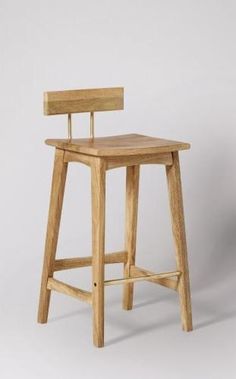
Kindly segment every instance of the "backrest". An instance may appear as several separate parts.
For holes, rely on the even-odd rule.
[[[113,88],[106,88],[86,89],[72,90],[49,92],[44,92],[44,115],[68,114],[84,112],[110,111],[115,110],[122,110],[124,107],[124,89],[121,87],[117,87]]]

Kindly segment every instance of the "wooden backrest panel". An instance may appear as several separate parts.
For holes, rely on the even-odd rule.
[[[89,89],[71,90],[51,92],[44,92],[44,114],[46,115],[67,114],[71,113],[90,112],[103,111],[120,110],[124,108],[124,104],[123,97],[124,89],[121,87],[117,87],[113,88],[105,88]]]

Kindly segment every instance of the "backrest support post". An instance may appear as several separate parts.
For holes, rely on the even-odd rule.
[[[93,139],[94,139],[94,112],[90,112],[90,138]]]
[[[72,139],[72,120],[71,113],[68,113],[68,140],[71,141]]]

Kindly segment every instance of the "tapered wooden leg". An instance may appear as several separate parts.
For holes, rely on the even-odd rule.
[[[130,277],[130,266],[135,264],[136,243],[137,225],[138,203],[139,177],[140,166],[136,166],[131,166],[127,167],[126,186],[126,212],[125,235],[125,250],[127,251],[128,255],[127,261],[124,266],[124,277]],[[133,297],[134,283],[129,283],[124,285],[123,298],[123,309],[127,310],[131,310],[133,305]]]
[[[166,166],[167,177],[169,192],[170,207],[172,220],[172,227],[176,253],[177,269],[182,273],[179,279],[178,289],[180,300],[181,314],[182,326],[185,331],[192,331],[192,319],[191,304],[190,289],[189,274],[187,256],[187,248],[185,231],[184,216],[182,194],[180,170],[179,159],[178,152],[173,152],[173,162],[172,166]]]
[[[93,318],[93,337],[94,345],[98,347],[104,347],[104,262],[105,228],[105,169],[106,169],[104,160],[100,158],[94,158],[92,164],[91,171],[92,169],[92,248],[93,252],[92,265],[93,287],[92,294]]]
[[[67,163],[64,163],[64,151],[56,148],[52,182],[50,202],[47,230],[45,248],[44,260],[42,276],[40,298],[39,302],[38,317],[38,323],[46,323],[48,318],[48,314],[50,299],[50,295],[51,291],[47,287],[48,278],[53,276],[53,269],[55,258],[60,222],[63,199],[66,178],[67,168]]]

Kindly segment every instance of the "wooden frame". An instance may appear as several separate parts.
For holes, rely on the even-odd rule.
[[[130,277],[130,267],[135,264],[136,246],[137,225],[138,211],[138,200],[139,182],[139,178],[140,166],[139,165],[135,166],[128,166],[126,169],[126,205],[125,228],[125,249],[128,255],[127,261],[124,265],[124,277]],[[133,296],[134,286],[133,282],[124,282],[123,301],[123,309],[128,310],[132,309],[133,303]]]
[[[123,284],[128,285],[132,284],[137,281],[152,280],[158,280],[166,278],[170,278],[176,276],[178,277],[181,276],[181,272],[179,271],[175,271],[171,272],[168,272],[156,274],[149,274],[138,276],[131,277],[133,276],[117,279],[108,280],[104,281],[104,285],[107,286],[119,284]]]
[[[54,265],[54,271],[58,271],[76,268],[92,266],[92,256],[87,257],[71,258],[61,259],[55,260]],[[119,252],[115,252],[107,254],[104,255],[104,262],[105,264],[124,263],[127,261],[127,252],[123,251]]]
[[[61,215],[63,200],[65,184],[67,172],[67,163],[64,162],[64,151],[62,150],[56,149],[55,153],[55,157],[51,192],[48,222],[46,239],[45,248],[44,261],[42,275],[41,287],[39,304],[38,317],[38,322],[42,323],[46,323],[48,318],[49,305],[50,301],[51,290],[47,286],[49,278],[53,276],[53,270],[57,246]]]
[[[181,273],[178,286],[179,297],[180,299],[181,317],[183,330],[190,331],[193,329],[192,322],[192,315],[191,304],[190,287],[189,274],[187,256],[187,247],[185,230],[184,215],[182,194],[181,177],[180,173],[179,156],[178,152],[173,152],[173,162],[172,166],[167,166],[166,170],[169,193],[170,208],[172,223],[172,229],[175,246],[177,268]]]
[[[152,277],[155,275],[154,272],[138,267],[134,265],[131,265],[130,269],[130,273],[131,277],[143,276],[145,280],[155,284],[158,284],[168,288],[172,289],[176,291],[178,287],[179,277],[177,280],[173,279],[170,277]]]
[[[119,284],[124,286],[123,297],[123,309],[132,310],[134,282],[143,280],[169,288],[178,292],[180,300],[181,316],[183,328],[186,332],[192,330],[192,321],[190,291],[185,230],[179,161],[178,152],[153,154],[143,154],[135,156],[97,157],[56,148],[52,184],[46,241],[38,316],[38,322],[43,323],[47,322],[51,290],[56,291],[86,302],[92,305],[93,313],[93,337],[94,345],[98,347],[104,346],[104,287]],[[176,270],[159,274],[136,266],[135,262],[138,209],[138,196],[140,164],[162,164],[166,166],[173,234],[175,246],[177,266]],[[60,259],[55,259],[60,222],[68,162],[79,162],[91,167],[92,215],[92,256]],[[105,194],[106,170],[126,166],[126,210],[125,245],[124,251],[121,251],[105,254]],[[91,292],[71,286],[54,278],[54,272],[64,270],[84,267],[92,266],[92,288]],[[104,280],[104,264],[122,263],[124,267],[124,278]]]
[[[105,160],[105,169],[108,170],[117,168],[122,167],[136,166],[142,164],[161,164],[167,166],[171,166],[173,161],[171,153],[156,153],[154,154],[144,154],[135,156],[131,156],[125,157],[126,156],[107,157]],[[79,162],[91,167],[93,163],[93,157],[85,154],[78,153],[70,151],[65,151],[64,160],[65,163],[74,162]]]
[[[74,297],[83,301],[85,301],[91,304],[92,304],[92,293],[84,290],[79,289],[60,281],[53,278],[49,278],[47,284],[47,288],[50,290],[54,290],[60,293]]]
[[[105,238],[105,161],[100,158],[94,158],[91,169],[92,173],[92,246],[93,253],[92,266],[92,278],[93,282],[92,286],[93,318],[93,337],[94,345],[101,348],[104,344],[104,270]]]

